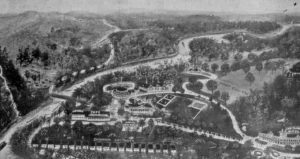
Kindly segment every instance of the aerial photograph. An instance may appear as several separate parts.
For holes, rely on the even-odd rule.
[[[0,159],[300,159],[300,0],[0,0]]]

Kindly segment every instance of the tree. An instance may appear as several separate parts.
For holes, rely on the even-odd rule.
[[[58,125],[60,123],[61,119],[57,117],[53,119],[55,120],[54,121],[55,125]]]
[[[154,126],[154,122],[153,119],[149,119],[148,122],[149,127],[153,128],[152,127]]]
[[[83,129],[83,123],[80,121],[76,121],[73,126],[72,129],[77,135],[79,137],[83,136],[82,135]]]
[[[290,98],[286,96],[284,96],[286,97],[281,100],[281,104],[283,108],[294,108],[294,107],[297,103],[297,99],[295,98]]]
[[[236,61],[241,61],[243,57],[244,56],[240,53],[239,53],[235,55],[234,58]]]
[[[212,80],[209,80],[206,84],[207,89],[211,91],[213,95],[213,91],[216,90],[218,85],[216,81]]]
[[[278,67],[281,67],[282,69],[283,72],[284,70],[284,66],[286,62],[284,61],[286,60],[279,60],[278,62],[277,60]]]
[[[63,109],[66,115],[67,114],[68,115],[72,113],[72,112],[75,107],[75,103],[69,100],[68,100],[62,103],[62,105]]]
[[[125,112],[124,108],[119,108],[117,113],[119,114],[117,115],[123,116]]]
[[[288,151],[293,151],[293,147],[290,145],[285,145],[285,150]]]
[[[275,61],[268,61],[266,62],[265,63],[264,68],[266,68],[264,69],[268,71],[271,70],[273,74],[273,70],[274,72],[277,68],[277,65]]]
[[[240,62],[236,62],[232,63],[230,68],[232,72],[233,71],[236,71],[240,69]]]
[[[215,63],[214,62],[211,66],[211,69],[214,73],[219,67],[219,65]]]
[[[116,122],[115,125],[116,129],[118,129],[118,131],[121,131],[123,127],[122,123],[120,122]]]
[[[190,83],[195,83],[198,79],[198,77],[194,76],[190,76],[188,79]]]
[[[142,119],[140,119],[138,123],[139,127],[142,127],[142,130],[144,125],[145,127],[145,121]]]
[[[93,138],[97,131],[97,129],[96,125],[95,125],[91,123],[87,125],[84,130],[86,131],[83,131],[87,133],[87,136],[88,134],[90,138]]]
[[[49,65],[49,61],[47,60],[49,60],[49,56],[48,52],[44,52],[41,56],[41,60],[44,64],[44,66],[48,66]]]
[[[26,75],[24,76],[28,79],[30,76],[30,72],[27,70],[26,70],[24,75]]]
[[[216,99],[220,99],[219,98],[221,94],[219,90],[218,90],[213,93],[213,97]]]
[[[259,72],[261,72],[262,68],[263,70],[263,66],[262,62],[257,62],[255,66],[256,70]]]
[[[71,40],[69,41],[71,46],[77,46],[81,44],[81,42],[79,38],[77,37],[73,37],[69,39]]]
[[[203,83],[199,81],[198,81],[192,85],[193,88],[197,90],[202,90],[203,86]]]
[[[249,71],[245,77],[245,80],[249,82],[250,84],[251,86],[252,84],[255,80],[255,79],[254,75],[250,72]]]
[[[221,65],[221,69],[222,73],[226,75],[226,74],[230,72],[230,67],[228,63],[225,63]]]
[[[209,65],[207,63],[203,63],[205,64],[202,64],[201,69],[207,72],[209,71]]]
[[[41,55],[41,52],[38,46],[37,48],[32,51],[31,54],[34,59],[39,60]]]
[[[258,59],[258,56],[257,55],[253,53],[249,53],[248,55],[248,59],[251,61],[254,61]]]
[[[81,88],[76,88],[73,93],[72,96],[76,98],[79,97],[80,98],[81,97],[83,93],[83,89]]]
[[[29,53],[29,47],[27,47],[23,50],[24,49],[19,49],[19,54],[17,56],[17,60],[21,66],[24,66],[22,65],[27,66],[29,63],[30,65],[33,60],[30,56]]]
[[[221,95],[221,99],[225,101],[225,105],[226,104],[230,97],[228,92],[222,92]]]
[[[222,52],[221,57],[222,61],[225,61],[229,59],[229,53],[227,52],[223,53]]]
[[[241,63],[241,67],[245,73],[248,73],[250,70],[250,64],[248,60],[243,60]]]

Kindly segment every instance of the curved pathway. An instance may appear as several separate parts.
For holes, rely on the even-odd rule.
[[[187,85],[191,82],[185,82],[182,84],[182,88],[184,89],[184,94],[189,94],[194,96],[198,96],[200,94],[194,93],[196,92],[190,91],[191,90],[187,89]]]
[[[218,133],[214,133],[206,131],[201,131],[194,129],[189,128],[181,126],[177,124],[172,124],[164,123],[156,121],[156,125],[161,126],[168,126],[173,127],[179,130],[189,133],[197,133],[199,135],[204,135],[208,137],[210,137],[210,136],[215,139],[227,141],[232,142],[237,142],[241,143],[241,140],[234,138],[228,137]]]
[[[71,95],[76,88],[80,87],[86,83],[107,74],[118,71],[129,71],[127,72],[135,71],[138,66],[145,65],[143,66],[157,67],[161,64],[165,64],[165,61],[173,63],[184,61],[182,62],[188,62],[189,58],[190,58],[189,54],[189,50],[188,46],[189,42],[195,38],[200,38],[205,36],[195,36],[197,37],[188,38],[183,40],[179,42],[179,52],[177,56],[166,59],[161,59],[149,62],[142,64],[138,64],[134,66],[130,66],[122,67],[117,68],[98,73],[92,76],[86,78],[81,82],[72,86],[72,87],[59,93],[66,95]],[[44,107],[38,109],[34,111],[23,117],[19,120],[5,133],[3,138],[1,138],[0,142],[4,141],[9,142],[12,135],[17,129],[23,127],[34,120],[41,116],[50,114],[58,108],[62,100],[55,99],[53,102]],[[243,134],[239,127],[238,123],[235,118],[235,117],[227,107],[220,106],[227,111],[230,116],[232,120],[235,131],[243,137],[243,141],[253,138],[247,136]],[[0,157],[3,158],[11,159],[18,158],[14,154],[10,152],[10,145],[8,144],[0,153]],[[274,33],[270,36],[266,35],[262,35],[262,38],[268,38],[272,37],[277,36],[284,33],[291,27],[296,25],[290,25],[286,26],[283,26],[282,29]],[[300,154],[295,154],[294,156],[300,157]],[[211,35],[214,36],[216,35]]]

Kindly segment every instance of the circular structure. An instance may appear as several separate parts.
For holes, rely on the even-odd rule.
[[[280,155],[278,152],[274,151],[273,152],[272,150],[271,155],[275,157],[279,157]]]
[[[263,152],[261,151],[255,150],[253,154],[255,155],[253,156],[259,157],[263,156]]]
[[[135,87],[135,83],[131,82],[116,82],[118,83],[114,83],[108,84],[103,87],[103,91],[106,92],[110,93],[114,96],[118,98],[127,98],[131,93],[134,89]]]

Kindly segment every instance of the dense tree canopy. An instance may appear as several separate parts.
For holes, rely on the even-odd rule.
[[[216,90],[218,86],[218,83],[217,82],[213,80],[209,80],[206,84],[207,89],[211,91],[213,94],[214,90]]]

